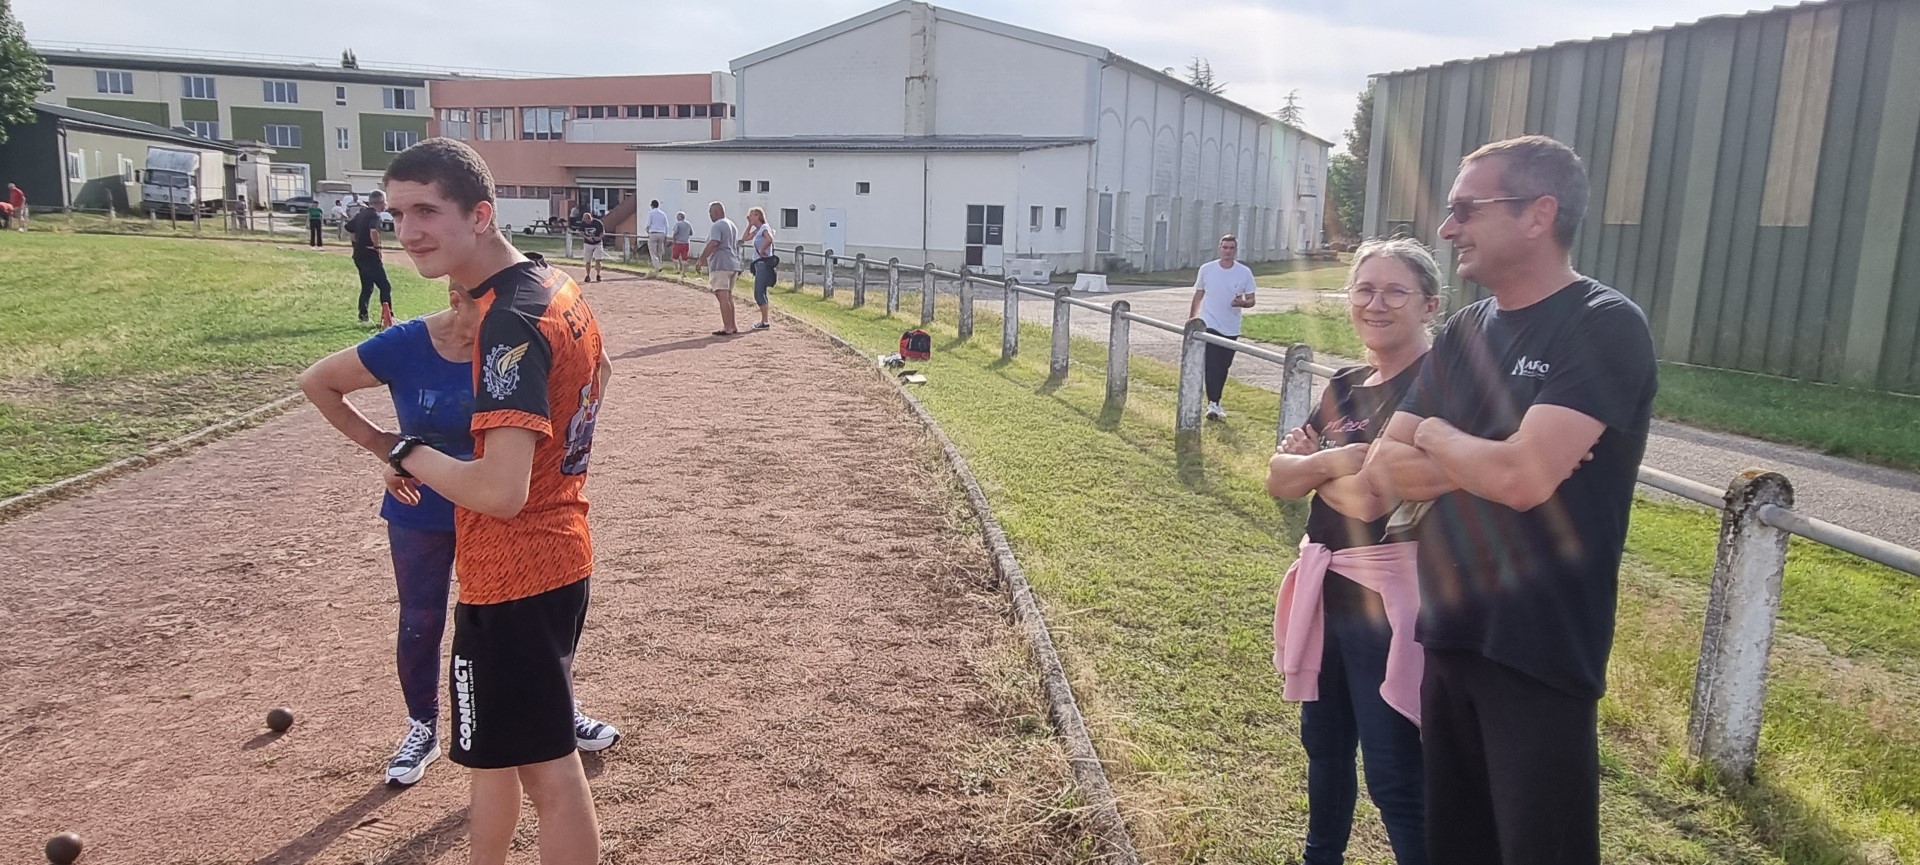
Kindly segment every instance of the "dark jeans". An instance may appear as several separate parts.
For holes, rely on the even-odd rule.
[[[399,680],[410,717],[432,727],[437,720],[440,648],[447,618],[447,609],[455,552],[455,533],[418,530],[389,523],[389,540],[400,604],[396,657]]]
[[[1205,347],[1205,362],[1204,367],[1206,396],[1208,401],[1218,403],[1221,399],[1230,368],[1237,353],[1230,349],[1208,343]],[[1228,336],[1208,327],[1207,333],[1225,337],[1238,342],[1239,336]]]
[[[1424,786],[1420,728],[1387,704],[1378,692],[1385,675],[1390,629],[1385,621],[1359,613],[1327,615],[1318,700],[1302,702],[1301,741],[1308,755],[1309,818],[1303,865],[1341,865],[1349,839],[1357,795],[1355,748],[1364,754],[1367,791],[1380,813],[1398,865],[1425,865],[1428,861],[1425,835]],[[1343,578],[1329,573],[1328,580]]]
[[[377,253],[371,255],[356,251],[353,259],[359,274],[361,285],[358,310],[360,319],[368,319],[369,301],[375,286],[379,289],[380,302],[384,305],[390,304],[392,299],[392,289],[382,262]]]
[[[1427,650],[1421,690],[1427,797],[1428,853],[1433,862],[1497,865],[1599,865],[1598,831],[1599,777],[1596,700],[1573,696],[1473,652]]]
[[[768,291],[776,280],[777,259],[770,257],[757,259],[750,264],[754,279],[754,303],[763,306],[769,303]]]
[[[308,222],[309,232],[309,240],[310,246],[317,247],[322,247],[322,221],[318,219],[312,219],[310,218]]]

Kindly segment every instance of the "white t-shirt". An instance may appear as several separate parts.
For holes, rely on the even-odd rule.
[[[773,251],[773,242],[775,238],[775,232],[770,226],[763,223],[758,226],[749,226],[743,241],[751,246],[754,260],[771,255]]]
[[[649,211],[647,218],[646,229],[649,234],[666,234],[669,229],[668,217],[662,209],[654,208]]]
[[[1194,287],[1204,292],[1200,306],[1200,316],[1208,328],[1229,336],[1240,335],[1243,308],[1231,306],[1236,297],[1254,295],[1256,290],[1254,276],[1246,265],[1237,261],[1231,268],[1223,268],[1218,260],[1199,267]]]

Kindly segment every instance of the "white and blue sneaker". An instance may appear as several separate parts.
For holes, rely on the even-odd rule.
[[[610,748],[619,741],[621,735],[618,729],[611,725],[592,718],[579,711],[579,703],[575,700],[574,725],[577,747],[583,752],[597,752]]]
[[[422,780],[427,767],[442,755],[434,728],[417,720],[410,719],[411,728],[402,740],[388,765],[386,773],[387,783],[398,786],[410,786]]]

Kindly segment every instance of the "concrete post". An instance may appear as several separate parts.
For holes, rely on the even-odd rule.
[[[1792,507],[1792,484],[1781,474],[1751,468],[1734,479],[1727,491],[1687,731],[1692,755],[1708,762],[1724,777],[1750,777],[1754,766],[1761,729],[1769,655],[1781,593],[1788,533],[1761,521],[1762,506]]]
[[[1207,346],[1196,337],[1207,329],[1205,322],[1197,318],[1187,322],[1183,330],[1176,403],[1175,427],[1177,448],[1185,449],[1197,443],[1202,422],[1205,396],[1205,351]]]
[[[891,257],[887,266],[886,314],[890,317],[898,312],[900,297],[900,280],[899,261],[898,257]]]
[[[1309,345],[1295,343],[1287,351],[1280,400],[1276,444],[1283,439],[1288,431],[1306,424],[1312,410],[1311,392],[1312,376],[1303,365],[1312,361],[1313,353]]]
[[[974,287],[970,273],[963,267],[961,272],[962,278],[958,291],[958,337],[963,340],[968,339],[972,336],[975,324],[974,317]]]
[[[933,262],[927,262],[924,267],[923,274],[923,287],[921,299],[921,314],[920,323],[923,327],[931,323],[935,316],[935,310],[936,288]]]
[[[793,275],[792,279],[794,288],[796,292],[804,286],[804,245],[796,245],[793,250]]]
[[[1020,296],[1016,289],[1016,284],[1012,279],[1003,280],[1003,334],[1002,359],[1010,359],[1018,354],[1019,330],[1019,312]]]
[[[828,249],[823,252],[823,298],[830,299],[835,296],[836,286],[836,254],[834,250]]]
[[[1071,304],[1067,302],[1071,295],[1071,286],[1063,286],[1055,290],[1052,311],[1052,320],[1051,349],[1049,363],[1049,376],[1051,380],[1063,380],[1068,373],[1071,332],[1070,327]]]
[[[1106,386],[1106,402],[1111,405],[1124,404],[1128,393],[1130,339],[1130,323],[1125,316],[1130,312],[1130,303],[1125,300],[1116,300],[1111,305],[1109,347]]]
[[[865,304],[867,269],[867,264],[864,252],[855,256],[854,293],[853,308],[862,308]]]
[[[564,231],[564,257],[571,259],[574,257],[574,236],[571,230]]]

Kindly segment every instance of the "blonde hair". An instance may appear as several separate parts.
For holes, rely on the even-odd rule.
[[[757,216],[763,224],[766,220],[764,209],[758,206],[753,206],[747,212],[747,216],[750,220]]]
[[[1387,239],[1372,239],[1364,242],[1354,251],[1348,282],[1352,283],[1360,267],[1367,261],[1376,257],[1389,258],[1407,267],[1416,277],[1423,295],[1429,298],[1441,296],[1444,289],[1441,270],[1431,251],[1417,240],[1405,237],[1395,237]]]

